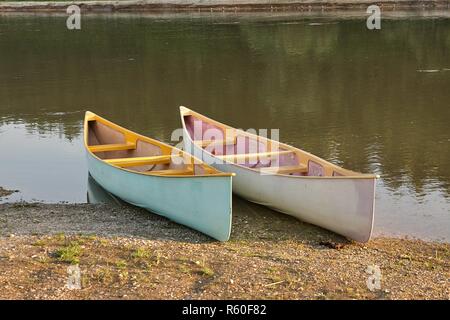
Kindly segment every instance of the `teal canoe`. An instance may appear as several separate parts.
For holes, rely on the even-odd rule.
[[[84,137],[89,173],[96,182],[107,191],[126,202],[136,206],[141,207],[210,236],[220,241],[228,241],[231,232],[232,212],[232,178],[233,174],[221,172],[195,158],[191,155],[164,143],[138,134],[117,125],[91,112],[86,112],[84,126]]]

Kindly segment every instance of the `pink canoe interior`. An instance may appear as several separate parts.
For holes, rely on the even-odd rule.
[[[323,166],[315,162],[316,161],[309,160],[308,163],[308,171],[309,175],[314,176],[324,176],[324,170]]]
[[[279,148],[278,147],[268,150],[266,142],[253,137],[249,137],[237,131],[236,139],[233,143],[215,144],[211,144],[202,147],[204,150],[218,156],[225,155],[236,155],[254,153],[260,153],[270,151],[289,151],[289,149]],[[216,140],[220,141],[226,140],[226,134],[222,128],[206,122],[192,115],[186,115],[184,118],[186,129],[193,141],[209,141]],[[300,160],[297,154],[293,153],[281,154],[276,157],[263,157],[256,159],[247,159],[239,162],[240,165],[255,169],[274,167],[286,167],[300,165]],[[323,165],[310,160],[307,163],[307,169],[302,172],[291,172],[285,174],[303,176],[325,176],[325,171]],[[333,175],[342,175],[338,173],[333,172]]]

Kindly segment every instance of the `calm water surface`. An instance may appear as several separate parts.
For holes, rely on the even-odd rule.
[[[0,186],[21,191],[2,201],[86,202],[88,176],[82,145],[82,120],[85,110],[91,110],[135,131],[168,142],[173,129],[180,127],[178,105],[185,105],[218,120],[239,128],[279,128],[282,141],[306,150],[349,169],[381,174],[377,190],[375,233],[379,235],[406,235],[423,238],[450,241],[450,19],[435,16],[383,20],[382,31],[371,32],[366,29],[364,20],[353,18],[274,16],[270,17],[240,16],[88,16],[83,19],[81,32],[66,31],[65,17],[0,15]]]

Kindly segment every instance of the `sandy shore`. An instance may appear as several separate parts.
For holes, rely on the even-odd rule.
[[[215,241],[201,234],[153,214],[129,206],[87,205],[0,204],[0,299],[96,299],[100,298],[139,299],[234,299],[411,299],[450,299],[450,244],[397,239],[376,239],[366,244],[352,243],[330,232],[261,207],[258,212],[238,198],[240,211],[234,213],[232,239],[225,243]],[[81,271],[81,289],[71,290],[65,288],[68,277],[67,267],[77,263]],[[370,266],[379,266],[381,273],[379,289],[369,290],[367,281],[372,275],[366,270]]]
[[[327,10],[365,9],[370,5],[375,3],[385,10],[416,8],[449,8],[450,1],[446,0],[382,0],[378,1],[364,0],[284,0],[280,1],[268,0],[120,0],[118,1],[12,1],[0,1],[0,12],[27,12],[44,11],[65,12],[68,5],[73,4],[79,5],[83,11],[102,12],[108,12],[115,11],[119,12],[140,11],[192,11],[197,12],[201,11],[208,12],[257,11],[294,11]]]

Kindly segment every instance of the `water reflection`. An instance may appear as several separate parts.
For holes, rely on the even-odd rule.
[[[20,120],[16,122],[8,121],[8,124],[2,123],[0,137],[0,185],[11,190],[20,190],[8,198],[9,201],[85,202],[85,184],[87,172],[81,137],[78,132],[77,138],[69,138],[59,130],[66,127],[62,123],[55,129],[50,131],[42,130],[38,133],[33,129],[34,125]],[[6,200],[0,198],[0,202]]]
[[[89,173],[88,177],[87,190],[87,203],[96,204],[123,205],[125,203],[101,187]]]
[[[403,225],[412,219],[415,223],[448,227],[441,233],[450,239],[450,130],[448,125],[450,93],[450,19],[409,19],[384,21],[382,32],[368,32],[363,21],[356,19],[277,17],[262,20],[237,17],[184,17],[173,20],[148,17],[87,17],[81,33],[65,30],[65,17],[20,17],[0,16],[0,150],[13,150],[20,156],[0,155],[0,159],[9,169],[1,171],[0,184],[22,190],[23,196],[39,184],[15,178],[22,176],[21,170],[32,162],[40,164],[38,171],[45,173],[49,165],[66,183],[57,184],[62,195],[65,189],[68,201],[79,200],[78,193],[66,185],[78,184],[84,165],[81,137],[83,112],[89,109],[129,128],[160,140],[169,141],[172,130],[180,126],[177,106],[185,105],[228,124],[242,128],[280,128],[281,140],[314,153],[335,163],[356,171],[379,173],[383,177],[379,188],[377,217]],[[54,190],[44,178],[39,188],[49,192],[34,192],[39,199],[58,201],[64,196],[53,197]],[[74,148],[72,175],[58,167],[62,162],[55,154],[68,158],[68,148]],[[39,148],[47,140],[54,141],[53,147]],[[40,158],[44,151],[48,154],[41,163],[31,158]],[[27,136],[18,143],[10,135]],[[27,179],[39,179],[33,171]],[[33,143],[33,155],[26,152]]]

